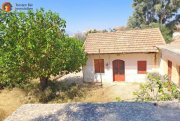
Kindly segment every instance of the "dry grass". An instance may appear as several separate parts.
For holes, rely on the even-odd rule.
[[[134,99],[136,97],[133,94],[133,92],[139,89],[139,87],[140,83],[136,82],[131,83],[125,82],[115,82],[111,83],[107,83],[103,84],[103,88],[98,87],[100,86],[94,85],[92,85],[88,88],[90,88],[87,93],[87,96],[83,99],[79,101],[86,102],[108,102],[117,101],[117,98],[120,98],[122,100],[126,100],[130,101]],[[57,80],[60,80],[58,81],[65,80],[70,82],[74,82],[83,83],[83,76],[82,72],[78,72],[80,73],[74,73],[68,74]]]
[[[88,94],[85,99],[82,100],[82,102],[112,102],[117,101],[117,98],[121,98],[119,99],[126,101],[130,101],[134,100],[135,96],[134,97],[133,92],[139,89],[139,83],[127,83],[121,82],[123,83],[118,82],[116,83],[109,83],[102,86],[104,87],[100,88],[94,88],[88,92]]]
[[[2,109],[0,109],[0,121],[2,121],[5,117],[6,115],[4,110]]]
[[[0,121],[4,119],[4,118],[8,116],[13,112],[24,103],[24,99],[25,95],[24,91],[20,89],[15,88],[11,90],[5,89],[0,91]]]
[[[83,98],[77,97],[78,98],[77,101],[80,102],[109,102],[118,101],[117,99],[128,101],[133,100],[134,97],[135,96],[131,93],[139,89],[139,83],[110,83],[108,84],[104,84],[103,87],[101,87],[97,85],[89,85],[85,84],[86,86],[84,87],[87,95]],[[26,99],[27,99],[26,93],[25,91],[20,89],[15,88],[11,90],[6,89],[2,90],[0,90],[0,121],[11,114],[19,107],[27,101]],[[56,103],[57,102],[52,102],[54,103]],[[51,102],[47,102],[50,103],[52,103]],[[73,101],[72,99],[71,101]]]

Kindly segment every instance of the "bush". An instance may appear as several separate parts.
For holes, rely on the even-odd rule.
[[[115,99],[117,102],[121,102],[122,101],[121,97],[116,97]]]
[[[51,88],[52,87],[47,87],[44,91],[40,90],[39,93],[37,93],[39,97],[39,101],[45,103],[46,103],[54,98],[55,98],[55,94]]]
[[[73,101],[77,101],[85,96],[86,92],[82,85],[79,85],[75,83],[72,83],[70,84],[66,82],[50,81],[48,81],[48,87],[46,89],[42,90],[39,88],[38,89],[35,85],[34,89],[31,89],[27,90],[28,94],[27,102],[29,103],[38,102],[44,103],[51,102],[59,102],[57,103],[64,102]]]
[[[15,88],[13,87],[24,88],[28,83],[29,85],[29,81],[19,80],[10,80],[6,79],[8,80],[0,80],[0,89],[7,88]]]
[[[75,83],[67,84],[69,83],[63,82],[62,86],[60,86],[59,90],[56,91],[56,98],[52,101],[55,102],[66,102],[75,101],[79,101],[80,99],[85,97],[86,93],[86,88],[85,90],[84,85],[79,85]]]
[[[164,76],[159,75],[161,74],[155,73],[150,73],[148,74],[147,75],[147,83],[143,84],[140,85],[140,87],[139,91],[134,92],[133,94],[137,96],[136,100],[139,101],[165,101],[169,100],[178,99],[180,100],[180,91],[175,84],[174,84],[170,81],[169,81],[167,76],[166,75]]]

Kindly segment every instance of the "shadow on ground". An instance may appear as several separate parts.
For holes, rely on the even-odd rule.
[[[25,105],[22,109],[22,110],[20,109],[5,121],[12,121],[11,119],[20,120],[18,119],[26,120],[28,117],[28,120],[35,121],[176,121],[180,119],[180,103],[168,102],[161,103],[156,106],[154,103],[148,103],[128,102],[115,102],[111,103],[78,103],[50,105],[42,105],[38,107],[37,105]],[[28,110],[29,110],[33,110],[37,113],[37,110],[41,110],[42,109],[47,109],[43,111],[45,113],[41,112],[41,115],[37,116],[38,115],[31,112],[32,113],[28,113]],[[29,109],[22,113],[23,110],[23,109],[27,109],[28,108]]]

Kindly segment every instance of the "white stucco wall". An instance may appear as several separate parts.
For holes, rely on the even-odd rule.
[[[100,55],[100,59],[104,59],[104,65],[105,73],[102,73],[102,81],[105,82],[113,82],[113,74],[112,65],[112,61],[118,59],[123,60],[125,63],[125,81],[128,82],[141,82],[145,81],[146,77],[146,74],[138,74],[137,71],[137,61],[139,61],[143,60],[147,61],[147,72],[153,72],[158,71],[159,66],[159,54],[156,54],[156,59],[155,58],[155,53],[143,54],[137,53],[133,53],[135,54],[102,54]],[[83,75],[84,81],[89,82],[99,82],[101,81],[100,77],[100,73],[94,73],[94,59],[99,59],[99,55],[88,55],[88,58],[86,66],[83,67]],[[156,62],[154,61],[156,60]]]
[[[179,56],[172,52],[167,50],[163,50],[162,48],[161,52],[162,54],[160,62],[160,73],[163,75],[168,74],[168,60],[172,62],[172,74],[171,79],[174,83],[178,85],[179,83],[179,72],[178,74],[179,69],[178,71],[180,64],[180,56]]]

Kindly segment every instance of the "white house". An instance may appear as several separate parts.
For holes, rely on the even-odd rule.
[[[171,81],[180,86],[180,26],[177,26],[177,29],[175,31],[173,35],[173,40],[175,40],[171,43],[166,45],[160,46],[159,45],[161,56],[160,64],[160,68],[159,70],[162,75],[167,74],[171,80]]]
[[[117,81],[136,82],[140,82],[144,81],[146,77],[146,73],[149,72],[159,71],[160,59],[161,55],[159,50],[157,46],[165,45],[165,42],[163,38],[159,29],[154,27],[153,29],[133,30],[126,30],[113,32],[95,33],[89,33],[85,42],[85,50],[87,54],[88,58],[86,65],[83,68],[83,77],[85,82],[110,82]]]

